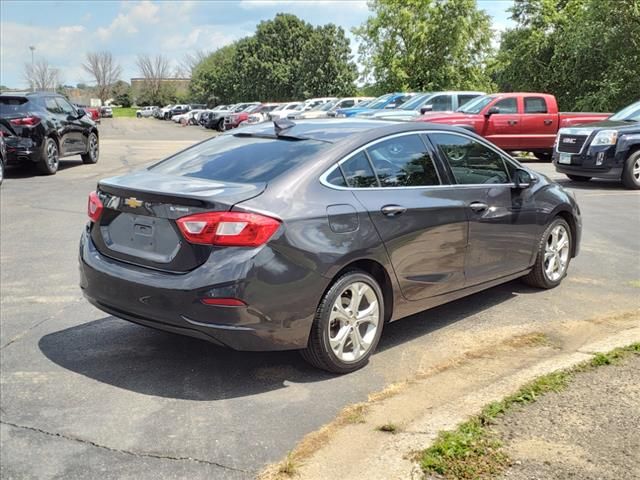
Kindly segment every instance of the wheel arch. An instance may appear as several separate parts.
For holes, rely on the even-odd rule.
[[[571,243],[571,258],[575,258],[577,251],[577,226],[576,221],[573,215],[570,211],[566,210],[560,210],[556,212],[555,217],[559,217],[565,220],[568,224],[570,228],[571,237],[573,241]]]
[[[351,270],[359,270],[369,274],[377,281],[383,293],[384,307],[384,319],[385,323],[389,322],[392,316],[394,305],[394,289],[392,281],[388,271],[381,263],[375,260],[364,258],[355,260],[344,266],[332,277],[323,293],[322,298],[340,276]]]

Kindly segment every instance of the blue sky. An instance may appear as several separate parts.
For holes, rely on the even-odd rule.
[[[23,76],[24,64],[32,59],[28,45],[35,45],[35,59],[43,57],[60,70],[63,83],[74,85],[81,82],[90,83],[90,77],[80,68],[86,51],[110,50],[123,68],[123,80],[138,76],[135,60],[138,54],[164,54],[178,65],[187,53],[199,50],[213,50],[252,33],[259,22],[271,18],[278,12],[292,13],[313,24],[336,23],[347,31],[365,21],[369,13],[365,0],[310,1],[306,0],[253,0],[133,1],[99,0],[88,1],[0,0],[0,84],[12,87],[27,87]],[[511,25],[507,9],[512,5],[512,0],[478,0],[478,5],[493,17],[494,29],[498,32]],[[352,43],[352,51],[356,52],[355,40],[349,32]]]

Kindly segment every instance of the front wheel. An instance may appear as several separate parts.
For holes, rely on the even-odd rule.
[[[88,147],[87,153],[81,155],[82,160],[84,164],[94,164],[98,162],[99,156],[99,144],[97,135],[94,133],[90,133],[87,143]]]
[[[622,180],[624,186],[628,189],[640,189],[640,149],[629,156],[625,162],[623,169]]]
[[[530,285],[538,288],[549,289],[558,286],[566,275],[570,261],[573,244],[570,227],[566,221],[560,217],[556,217],[546,229],[542,236],[539,244],[535,263],[531,272],[523,278],[524,282]]]
[[[384,319],[384,302],[382,292],[376,280],[365,272],[355,270],[346,273],[337,279],[326,293],[317,309],[310,334],[307,348],[301,351],[303,358],[316,367],[330,372],[342,374],[353,372],[363,367],[375,349],[381,336]]]
[[[142,116],[141,113],[136,113],[136,117],[139,118],[143,117]]]
[[[590,181],[592,177],[586,176],[581,176],[569,174],[565,175],[571,180],[577,182],[586,182]]]
[[[216,124],[216,130],[220,132],[223,132],[224,130],[224,119],[220,119]]]

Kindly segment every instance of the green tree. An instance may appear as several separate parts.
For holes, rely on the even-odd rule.
[[[112,87],[112,91],[114,98],[114,103],[123,107],[130,107],[132,104],[131,86],[127,82],[119,80],[114,83]]]
[[[516,27],[503,33],[500,48],[495,62],[492,66],[493,78],[502,90],[542,91],[555,94],[562,109],[614,111],[637,99],[640,91],[640,2],[636,0],[516,0],[511,10]]]
[[[367,81],[373,79],[381,91],[412,90],[429,91],[447,89],[471,89],[492,90],[492,84],[486,70],[486,63],[492,52],[491,42],[492,34],[490,18],[484,11],[478,9],[475,0],[373,0],[368,4],[373,13],[364,24],[352,31],[361,39],[359,54],[365,69],[364,76]]]
[[[237,47],[237,42],[233,44],[220,48],[207,56],[193,68],[191,80],[189,89],[193,99],[199,102],[203,102],[214,105],[220,102],[229,103],[237,100],[238,96],[236,93],[235,82],[237,77],[234,64]]]

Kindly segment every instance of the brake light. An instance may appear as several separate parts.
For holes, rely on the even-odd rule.
[[[186,240],[191,243],[224,246],[233,246],[254,247],[262,245],[267,242],[280,226],[280,221],[273,218],[253,213],[231,212],[208,212],[188,216],[177,219],[177,224]]]
[[[99,221],[101,215],[103,210],[103,204],[98,195],[96,191],[89,193],[88,204],[88,215],[91,221],[95,223]]]
[[[244,301],[234,298],[207,297],[200,300],[202,304],[209,305],[218,306],[237,307],[246,306],[246,303]]]
[[[13,119],[10,120],[10,123],[17,126],[33,126],[37,125],[40,121],[40,118],[36,116],[27,116],[29,117],[25,117]]]

